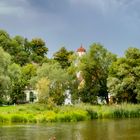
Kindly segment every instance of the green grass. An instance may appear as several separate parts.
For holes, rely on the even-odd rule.
[[[88,120],[96,119],[111,118],[140,118],[140,105],[129,104],[113,105],[109,106],[105,105],[101,106],[94,106],[86,104],[80,104],[72,106],[62,106],[54,107],[52,110],[48,109],[46,105],[38,104],[24,104],[26,105],[22,105],[10,106],[0,107],[0,123],[38,123],[57,122],[72,122]]]

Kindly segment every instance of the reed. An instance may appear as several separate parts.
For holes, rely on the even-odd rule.
[[[59,106],[55,107],[52,109],[51,110],[47,108],[47,106],[40,104],[28,104],[24,105],[20,105],[12,106],[0,107],[0,123],[38,123],[57,122],[75,122],[80,121],[97,119],[112,118],[140,118],[140,105],[129,104],[113,105],[107,106],[109,105],[102,105],[104,106],[99,105],[93,106],[94,105],[84,104],[79,104],[71,106]]]

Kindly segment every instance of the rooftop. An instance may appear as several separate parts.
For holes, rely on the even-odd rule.
[[[81,47],[77,49],[77,52],[86,52],[86,50],[87,49],[83,48],[82,44]]]

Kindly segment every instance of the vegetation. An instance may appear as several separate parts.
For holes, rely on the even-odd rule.
[[[114,62],[110,68],[109,74],[108,77],[108,89],[110,93],[116,97],[118,103],[123,102],[136,103],[139,101],[140,97],[140,50],[136,48],[130,48],[125,52],[125,56],[121,58],[118,58],[116,62]]]
[[[98,44],[95,44],[91,45],[90,49],[85,56],[81,59],[80,66],[80,70],[82,74],[85,83],[82,89],[81,87],[80,93],[82,101],[87,102],[93,104],[97,104],[97,96],[103,97],[106,101],[107,103],[109,102],[108,97],[107,85],[107,81],[109,66],[116,60],[116,56],[111,53],[105,49],[102,45]]]
[[[1,47],[0,50],[0,104],[1,104],[6,100],[6,96],[10,93],[7,92],[9,91],[11,86],[10,83],[10,78],[8,74],[8,67],[11,61],[11,58],[9,54],[5,52],[4,51]]]
[[[70,58],[74,52],[71,51],[67,51],[65,47],[61,47],[63,48],[59,48],[61,49],[53,55],[54,59],[55,60],[60,64],[63,69],[68,68],[71,64],[71,60],[70,62],[71,59]]]
[[[17,104],[24,103],[25,99],[25,89],[33,89],[38,91],[39,103],[45,104],[51,108],[53,108],[59,105],[63,105],[66,97],[65,93],[68,89],[72,97],[72,101],[74,104],[78,102],[87,103],[98,105],[98,99],[104,100],[106,104],[110,104],[108,95],[111,95],[114,100],[113,101],[117,104],[126,102],[129,103],[134,103],[136,104],[140,102],[140,49],[136,48],[128,48],[125,53],[124,57],[118,57],[110,52],[105,48],[101,44],[97,43],[92,44],[85,54],[81,57],[72,51],[68,51],[65,47],[60,48],[57,52],[54,53],[53,57],[49,59],[47,56],[48,49],[44,40],[40,38],[34,38],[30,40],[19,35],[12,37],[4,30],[0,30],[0,104]],[[78,79],[77,74],[81,74]]]
[[[52,64],[48,63],[44,63],[40,68],[38,68],[37,72],[37,76],[32,79],[35,82],[36,86],[37,91],[38,89],[39,95],[39,102],[42,103],[46,103],[51,99],[54,104],[58,105],[62,105],[64,103],[64,99],[65,97],[64,92],[68,89],[70,81],[70,77],[67,72],[63,69],[61,67],[58,63],[54,63]]]
[[[50,110],[46,105],[42,104],[28,104],[24,105],[10,106],[0,107],[0,113],[1,111],[0,118],[0,123],[38,123],[57,122],[73,122],[87,120],[99,119],[114,118],[140,118],[140,105],[128,104],[123,104],[115,106],[93,106],[85,104],[80,104],[72,106],[57,106]]]

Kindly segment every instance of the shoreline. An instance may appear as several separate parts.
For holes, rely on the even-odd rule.
[[[48,109],[46,105],[40,104],[27,104],[23,105],[9,106],[0,107],[0,123],[3,124],[13,124],[17,123],[24,124],[32,124],[30,123],[39,124],[43,123],[60,122],[74,122],[91,120],[98,119],[103,119],[130,118],[140,118],[140,104],[135,104],[137,105],[131,104],[111,105],[97,105],[81,104],[69,106],[58,106],[51,109]]]

